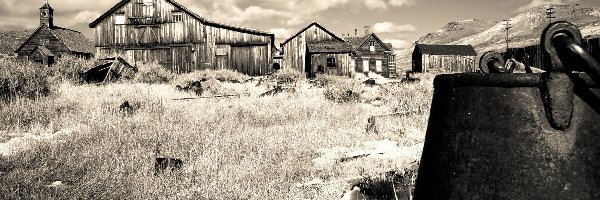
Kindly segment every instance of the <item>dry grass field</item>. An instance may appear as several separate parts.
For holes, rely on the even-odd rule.
[[[0,199],[306,199],[339,199],[357,177],[378,178],[385,179],[385,173],[392,171],[402,173],[413,162],[419,159],[427,121],[432,92],[432,75],[424,75],[420,83],[407,84],[393,83],[381,86],[367,86],[352,79],[337,77],[320,77],[328,83],[318,86],[294,75],[279,74],[274,77],[284,77],[296,91],[261,97],[261,94],[273,88],[274,83],[268,79],[237,83],[216,77],[244,78],[231,72],[211,71],[177,76],[165,75],[166,79],[155,84],[147,84],[144,77],[108,84],[81,84],[73,74],[90,63],[76,60],[59,63],[49,70],[33,64],[24,64],[9,60],[0,60],[0,90],[2,94],[0,105]],[[154,148],[161,146],[161,155],[181,159],[184,164],[181,170],[154,177]],[[368,156],[342,161],[337,158],[371,147],[380,143],[394,144],[393,153]],[[208,91],[200,97],[193,93],[178,91],[175,85],[207,76]],[[377,133],[367,131],[368,119],[373,116],[400,112],[409,112],[376,122]],[[118,107],[125,101],[129,101],[133,108],[133,113],[123,113]],[[211,97],[233,94],[238,96],[226,98]]]

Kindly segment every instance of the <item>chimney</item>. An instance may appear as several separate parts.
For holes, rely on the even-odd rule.
[[[355,29],[355,35],[356,37],[358,33],[358,29]]]

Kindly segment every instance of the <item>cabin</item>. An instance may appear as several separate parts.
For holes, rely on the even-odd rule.
[[[348,36],[343,38],[351,44],[353,53],[352,55],[351,66],[357,73],[375,73],[387,78],[396,78],[397,76],[395,56],[392,45],[391,43],[384,43],[375,33],[371,33],[364,36]]]
[[[476,63],[476,58],[477,54],[474,48],[470,45],[437,45],[417,44],[412,55],[412,71],[421,73],[426,72],[453,73],[458,73],[475,72],[480,69]]]
[[[62,56],[69,55],[88,59],[93,57],[93,44],[80,32],[60,27],[54,25],[54,10],[47,1],[43,6],[39,8],[40,18],[40,25],[14,52],[18,59],[22,60],[26,60],[39,63],[46,65],[50,65]]]
[[[272,54],[275,38],[274,34],[263,31],[215,22],[199,16],[174,0],[122,0],[113,7],[90,24],[89,27],[94,29],[96,54],[100,57],[123,57],[130,63],[157,63],[177,73],[183,73],[206,69],[231,69],[252,76],[262,75],[271,72]]]
[[[308,77],[315,77],[316,74],[324,74],[342,76],[350,76],[353,72],[350,67],[351,61],[351,56],[352,50],[351,45],[345,42],[335,41],[322,41],[320,42],[312,42],[307,44],[307,57],[309,62],[307,66],[309,66],[310,74],[307,70]]]
[[[351,48],[344,40],[314,21],[286,40],[281,45],[281,49],[283,53],[283,61],[282,68],[289,68],[306,73],[307,77],[313,77],[318,73],[326,73],[342,75],[348,75],[351,71],[349,67]]]

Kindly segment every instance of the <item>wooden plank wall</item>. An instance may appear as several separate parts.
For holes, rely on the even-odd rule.
[[[247,31],[239,31],[232,28],[217,27],[209,24],[204,24],[189,14],[182,12],[182,22],[173,21],[172,11],[178,11],[176,7],[164,0],[156,0],[152,7],[141,4],[142,0],[134,0],[124,6],[99,24],[95,29],[95,44],[97,48],[97,55],[104,55],[119,56],[137,60],[127,60],[133,63],[147,63],[155,61],[146,57],[133,57],[124,55],[125,51],[133,49],[144,49],[148,51],[159,51],[151,54],[163,54],[155,57],[166,59],[159,62],[167,68],[179,73],[191,72],[195,70],[223,68],[224,64],[218,65],[216,57],[216,44],[234,45],[239,44],[244,45],[253,44],[270,49],[272,41],[270,36],[262,34],[254,34]],[[254,56],[251,61],[262,65],[248,66],[257,69],[245,70],[252,73],[259,71],[254,75],[259,75],[265,65],[268,66],[272,62],[271,51],[255,50],[255,48],[246,48],[248,55]],[[138,18],[153,17],[157,19],[150,24],[141,24],[114,25],[114,18],[118,13],[125,14],[128,23],[134,23]],[[165,50],[157,50],[166,48],[171,49],[170,52]],[[238,66],[227,66],[232,69]]]
[[[283,60],[282,68],[290,68],[295,69],[301,72],[305,72],[305,58],[307,43],[311,42],[320,41],[328,41],[335,40],[334,36],[331,35],[324,30],[319,28],[315,25],[313,25],[292,39],[282,46],[283,54],[284,59]]]
[[[61,40],[51,33],[50,29],[44,26],[37,31],[31,38],[30,40],[26,41],[27,42],[17,53],[19,57],[23,58],[27,56],[38,46],[42,45],[42,42],[50,42],[44,46],[48,49],[54,53],[56,57],[60,57],[61,54],[73,54],[68,48]]]
[[[354,72],[350,67],[352,57],[347,53],[337,53],[333,54],[311,54],[311,73],[317,72],[318,66],[321,65],[323,66],[326,74],[330,75],[345,76],[351,76]],[[327,58],[335,58],[337,67],[327,67]]]
[[[475,61],[476,57],[474,56],[447,55],[430,55],[426,54],[421,57],[422,61],[423,71],[426,72],[454,73],[476,72],[479,68]]]
[[[385,77],[389,77],[390,73],[389,66],[389,58],[388,56],[384,54],[385,55],[375,55],[367,56],[363,55],[355,57],[355,61],[356,65],[354,71],[360,73],[364,73],[363,65],[363,61],[368,60],[369,62],[369,72],[375,73]],[[381,60],[382,64],[382,71],[377,73],[376,69],[376,60]]]
[[[552,65],[549,57],[545,56],[541,47],[541,45],[534,45],[521,48],[509,48],[507,52],[503,52],[502,54],[505,59],[514,58],[518,61],[530,66],[546,70],[548,70],[547,68]],[[595,59],[600,61],[600,38],[595,38],[591,39],[584,39],[583,44],[584,48],[593,55]]]

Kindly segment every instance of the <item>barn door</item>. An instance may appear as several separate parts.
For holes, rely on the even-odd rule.
[[[251,47],[231,47],[231,64],[230,68],[239,72],[242,73],[249,75],[254,75],[251,70],[255,66],[252,66]]]
[[[231,53],[231,47],[228,45],[217,45],[216,50],[216,64],[215,69],[226,69],[230,67],[230,61],[229,57]]]

